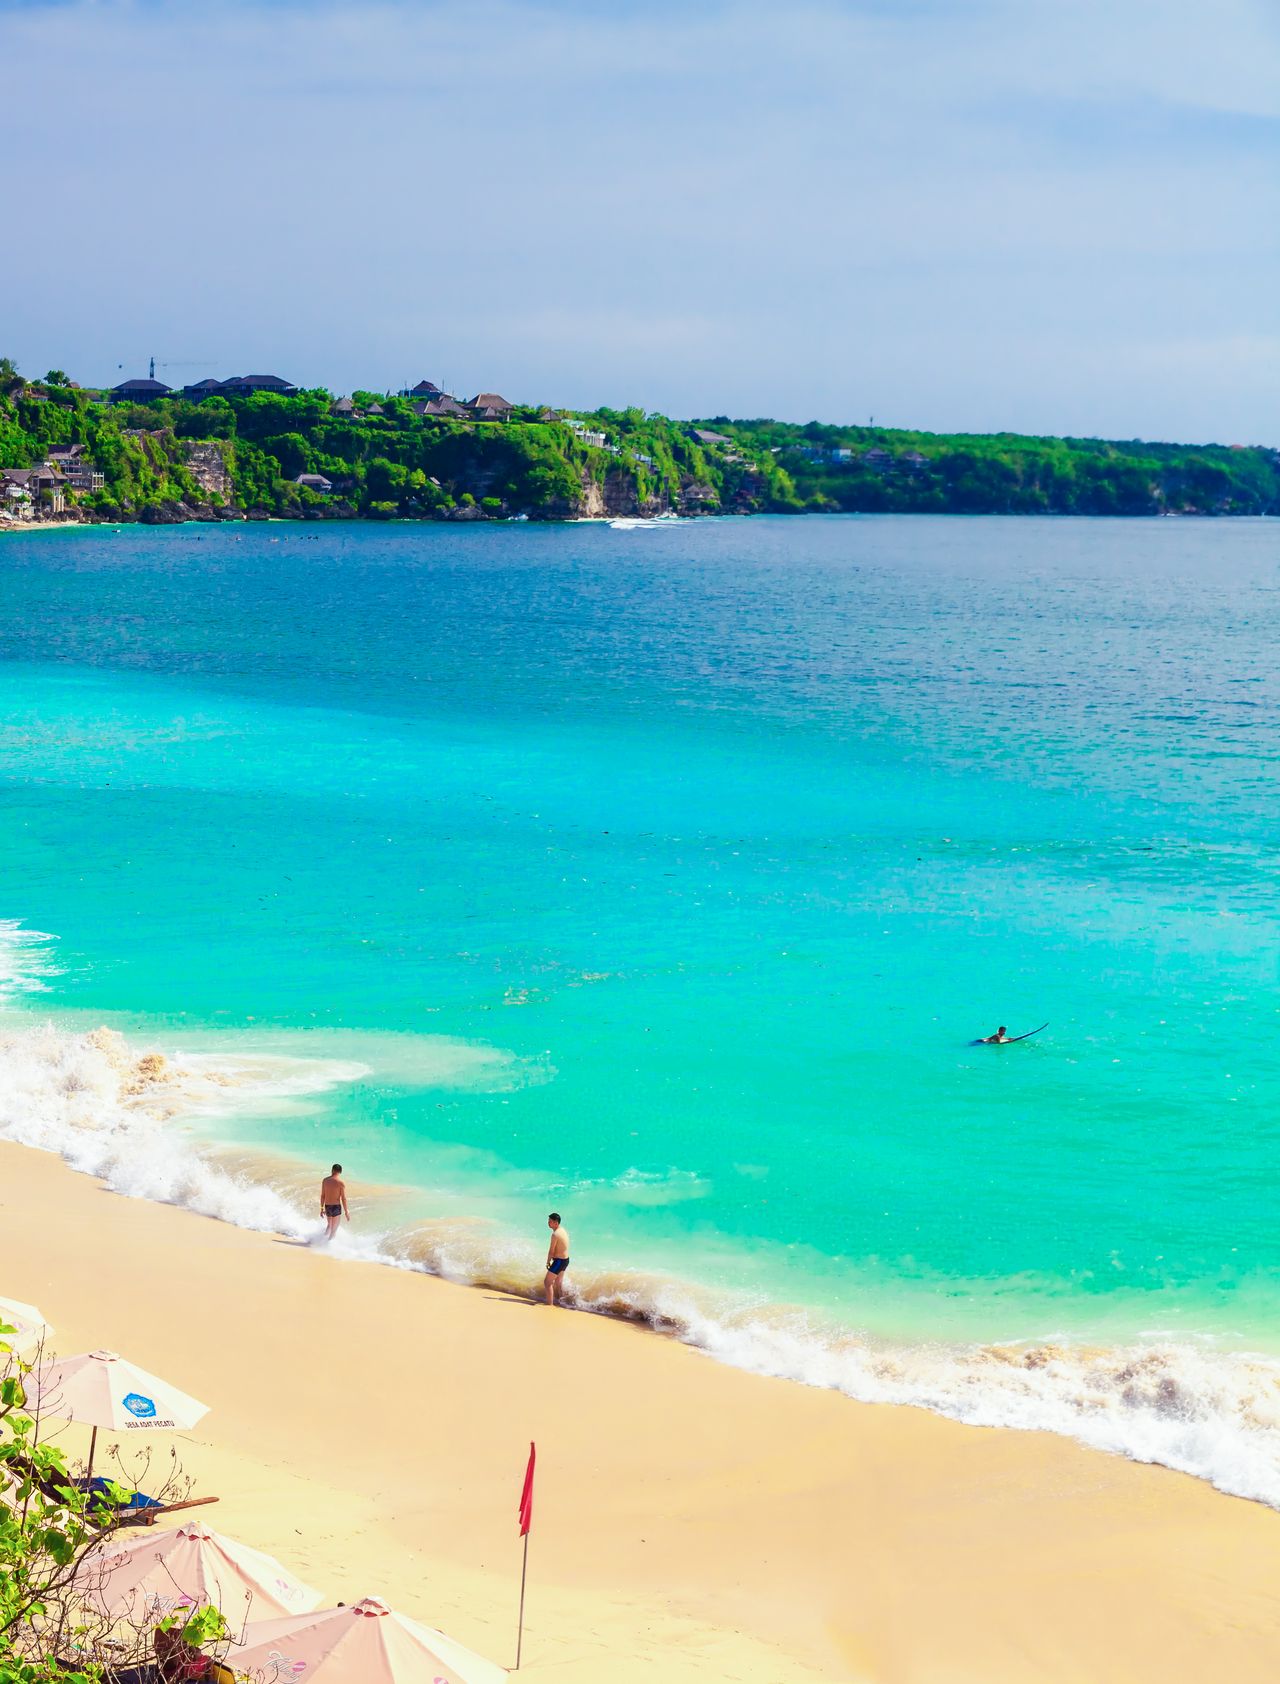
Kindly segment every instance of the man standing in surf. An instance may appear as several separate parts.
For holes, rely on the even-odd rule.
[[[350,1219],[345,1182],[341,1179],[342,1165],[335,1162],[329,1175],[323,1179],[320,1194],[321,1212],[326,1222],[325,1243],[331,1242],[336,1235],[341,1218],[345,1215],[348,1224]]]
[[[548,1226],[551,1230],[551,1238],[548,1251],[544,1286],[547,1306],[559,1305],[562,1298],[564,1278],[569,1262],[569,1234],[561,1224],[560,1214],[553,1212],[548,1216]]]

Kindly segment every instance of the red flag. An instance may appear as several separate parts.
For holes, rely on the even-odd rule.
[[[532,1519],[534,1479],[536,1455],[536,1447],[531,1441],[530,1452],[519,1507],[519,1535],[524,1536],[530,1532]]]

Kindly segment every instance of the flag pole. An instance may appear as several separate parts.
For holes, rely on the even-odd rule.
[[[528,1556],[529,1535],[526,1531],[523,1538],[523,1554],[518,1623],[518,1630],[517,1653],[515,1665],[515,1670],[519,1670],[521,1663],[525,1596]]]
[[[536,1459],[536,1445],[531,1442],[529,1458],[524,1479],[519,1508],[519,1524],[523,1545],[518,1624],[517,1651],[514,1670],[519,1670],[521,1663],[529,1539],[532,1522],[534,1478]]]

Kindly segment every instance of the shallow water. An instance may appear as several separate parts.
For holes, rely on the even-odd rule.
[[[776,518],[638,527],[271,527],[37,534],[0,543],[0,843],[11,974],[41,988],[11,997],[0,1128],[63,1150],[129,1189],[306,1232],[314,1172],[340,1156],[356,1187],[377,1187],[348,1248],[512,1286],[534,1279],[547,1208],[565,1211],[583,1300],[658,1321],[734,1362],[982,1419],[1053,1426],[1280,1502],[1280,1274],[1274,1235],[1280,1075],[1276,1038],[1280,553],[1276,523]],[[1001,1021],[1023,1030],[1048,1019],[1044,1034],[1012,1049],[969,1045]],[[161,1046],[185,1075],[136,1081],[135,1051]],[[82,1038],[101,1023],[123,1031],[134,1050]]]

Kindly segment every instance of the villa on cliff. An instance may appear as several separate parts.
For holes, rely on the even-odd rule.
[[[85,453],[85,447],[79,443],[66,446],[49,448],[48,465],[62,474],[69,489],[79,492],[96,492],[105,489],[105,475]]]
[[[507,420],[515,406],[499,394],[490,392],[481,392],[467,402],[466,406],[476,420]]]
[[[21,517],[30,514],[37,504],[44,513],[57,514],[64,512],[66,506],[65,487],[65,476],[49,462],[40,466],[28,468],[12,468],[0,470],[0,492],[6,510]]]
[[[173,389],[164,383],[151,378],[130,378],[111,388],[107,395],[111,402],[148,402],[173,395]]]

